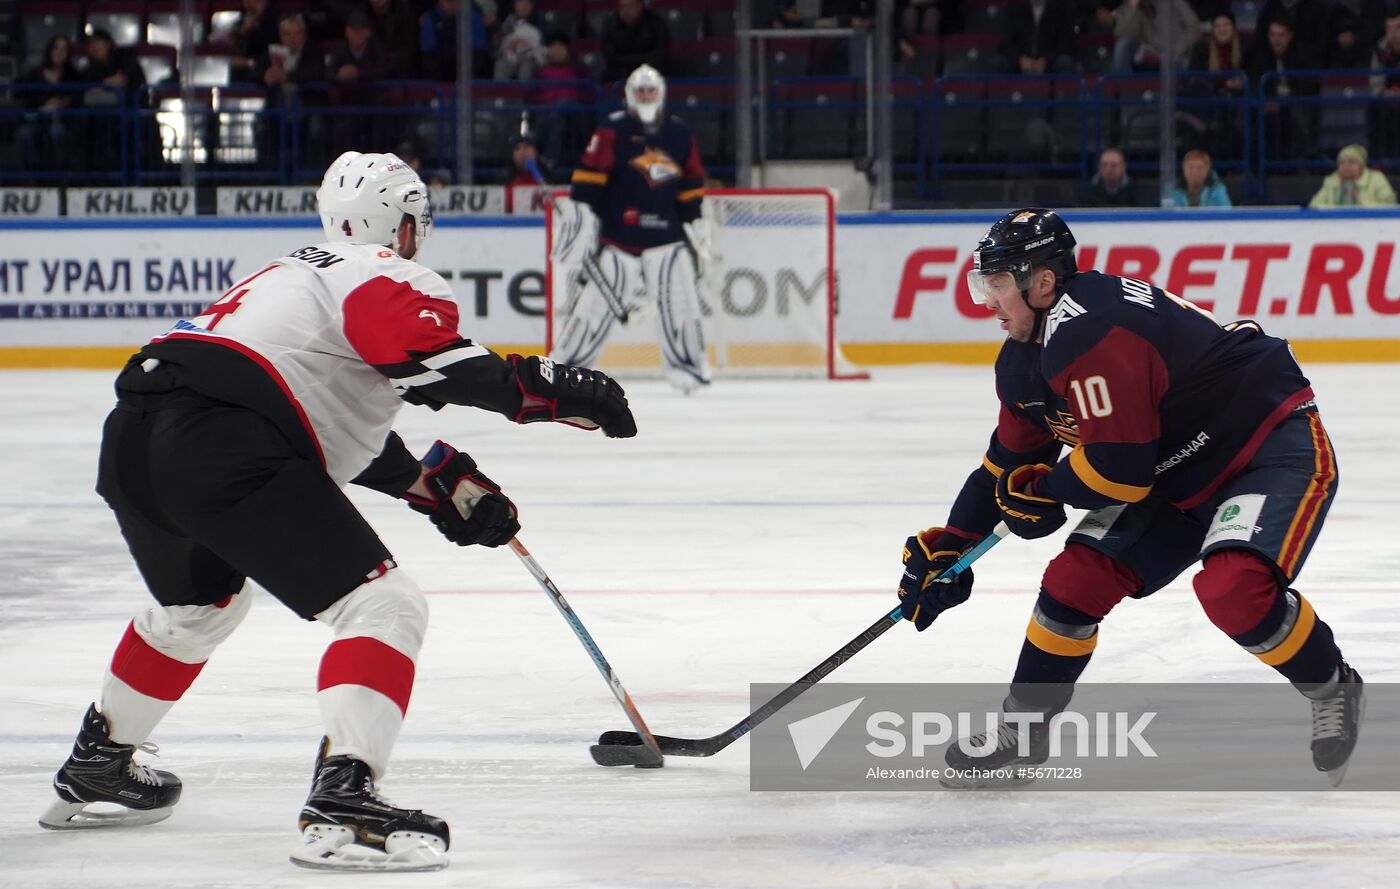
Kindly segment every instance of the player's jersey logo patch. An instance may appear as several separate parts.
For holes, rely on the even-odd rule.
[[[1068,294],[1064,294],[1050,310],[1046,318],[1044,334],[1042,344],[1047,345],[1060,324],[1079,316],[1085,313],[1085,309],[1073,300]]]
[[[1062,410],[1057,410],[1053,418],[1048,411],[1045,416],[1046,423],[1052,433],[1059,441],[1072,447],[1077,447],[1082,443],[1075,419],[1072,415]]]
[[[422,309],[418,314],[418,318],[431,318],[437,326],[442,326],[442,321],[439,315],[435,312],[429,309]]]
[[[648,148],[642,153],[629,161],[630,165],[637,170],[652,188],[662,186],[681,176],[681,167],[662,150],[655,148]]]

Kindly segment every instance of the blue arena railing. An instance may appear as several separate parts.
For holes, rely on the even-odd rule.
[[[425,81],[388,81],[375,84],[372,103],[331,83],[308,84],[274,94],[253,83],[195,87],[195,107],[185,111],[178,87],[156,84],[131,93],[99,84],[12,84],[0,88],[0,185],[31,184],[149,185],[178,181],[183,152],[192,151],[201,183],[261,182],[292,184],[314,182],[327,162],[349,144],[389,148],[411,141],[428,171],[454,169],[457,119],[451,85]],[[1040,177],[1081,185],[1092,176],[1097,155],[1110,144],[1124,149],[1131,172],[1155,175],[1158,97],[1156,75],[1129,74],[1032,76],[971,74],[925,80],[905,75],[892,80],[894,171],[917,197],[937,201],[954,181]],[[1369,146],[1373,165],[1400,169],[1400,95],[1379,95],[1378,85],[1400,82],[1400,71],[1309,70],[1266,73],[1254,83],[1239,72],[1181,72],[1175,108],[1178,149],[1205,148],[1221,173],[1242,177],[1242,196],[1261,198],[1274,178],[1325,172],[1332,167],[1337,149],[1355,141]],[[478,182],[505,178],[509,168],[509,140],[527,119],[543,152],[566,176],[598,121],[622,105],[620,86],[583,81],[474,82],[471,133]],[[789,77],[770,82],[766,95],[769,158],[859,160],[866,151],[865,81],[850,77]],[[734,79],[721,77],[670,79],[671,107],[691,118],[707,169],[722,179],[734,173]],[[184,144],[185,115],[190,119],[192,141]]]

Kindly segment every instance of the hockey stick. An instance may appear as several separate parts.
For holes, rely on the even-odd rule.
[[[653,736],[662,754],[675,756],[706,757],[714,755],[748,733],[825,677],[903,619],[900,606],[886,614],[825,660],[737,724],[717,735],[700,739]],[[606,766],[636,765],[638,760],[651,755],[638,733],[622,731],[610,731],[604,733],[590,750],[596,763]],[[1005,523],[999,523],[989,535],[969,550],[940,576],[951,578],[963,572],[1000,540],[1010,533]]]
[[[636,731],[628,734],[636,740],[633,747],[634,757],[627,763],[642,768],[661,768],[664,764],[664,759],[654,735],[649,730],[632,700],[598,646],[555,584],[518,539],[513,537],[508,544],[559,611],[582,644],[625,712]]]
[[[622,297],[605,277],[596,260],[602,249],[598,248],[582,259],[583,274],[579,277],[592,281],[602,294],[610,310],[618,320],[624,324],[628,323],[630,314]],[[544,195],[549,202],[556,216],[561,216],[560,205],[550,190],[534,158],[528,158],[525,163],[527,170],[539,185]]]

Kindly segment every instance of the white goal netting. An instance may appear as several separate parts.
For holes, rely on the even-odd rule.
[[[716,376],[808,376],[838,379],[864,377],[842,356],[836,336],[837,280],[835,269],[835,220],[833,195],[826,189],[707,189],[702,207],[713,233],[715,264],[701,279],[700,289],[708,353]],[[631,375],[660,373],[661,365],[654,312],[642,310],[625,325],[615,325],[599,364],[602,369]],[[547,280],[548,345],[552,348],[573,295],[582,285],[582,268],[562,266],[550,252]],[[554,240],[556,219],[551,207],[547,212],[550,250]]]

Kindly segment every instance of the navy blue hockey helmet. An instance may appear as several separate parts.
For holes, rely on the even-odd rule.
[[[1054,211],[1042,208],[1025,208],[1008,213],[995,222],[981,240],[973,254],[973,269],[968,275],[969,290],[977,303],[985,303],[987,294],[986,279],[1002,273],[1011,273],[1023,295],[1028,290],[1032,271],[1044,266],[1055,272],[1057,289],[1062,289],[1066,280],[1077,272],[1075,253],[1076,241],[1068,226]]]

